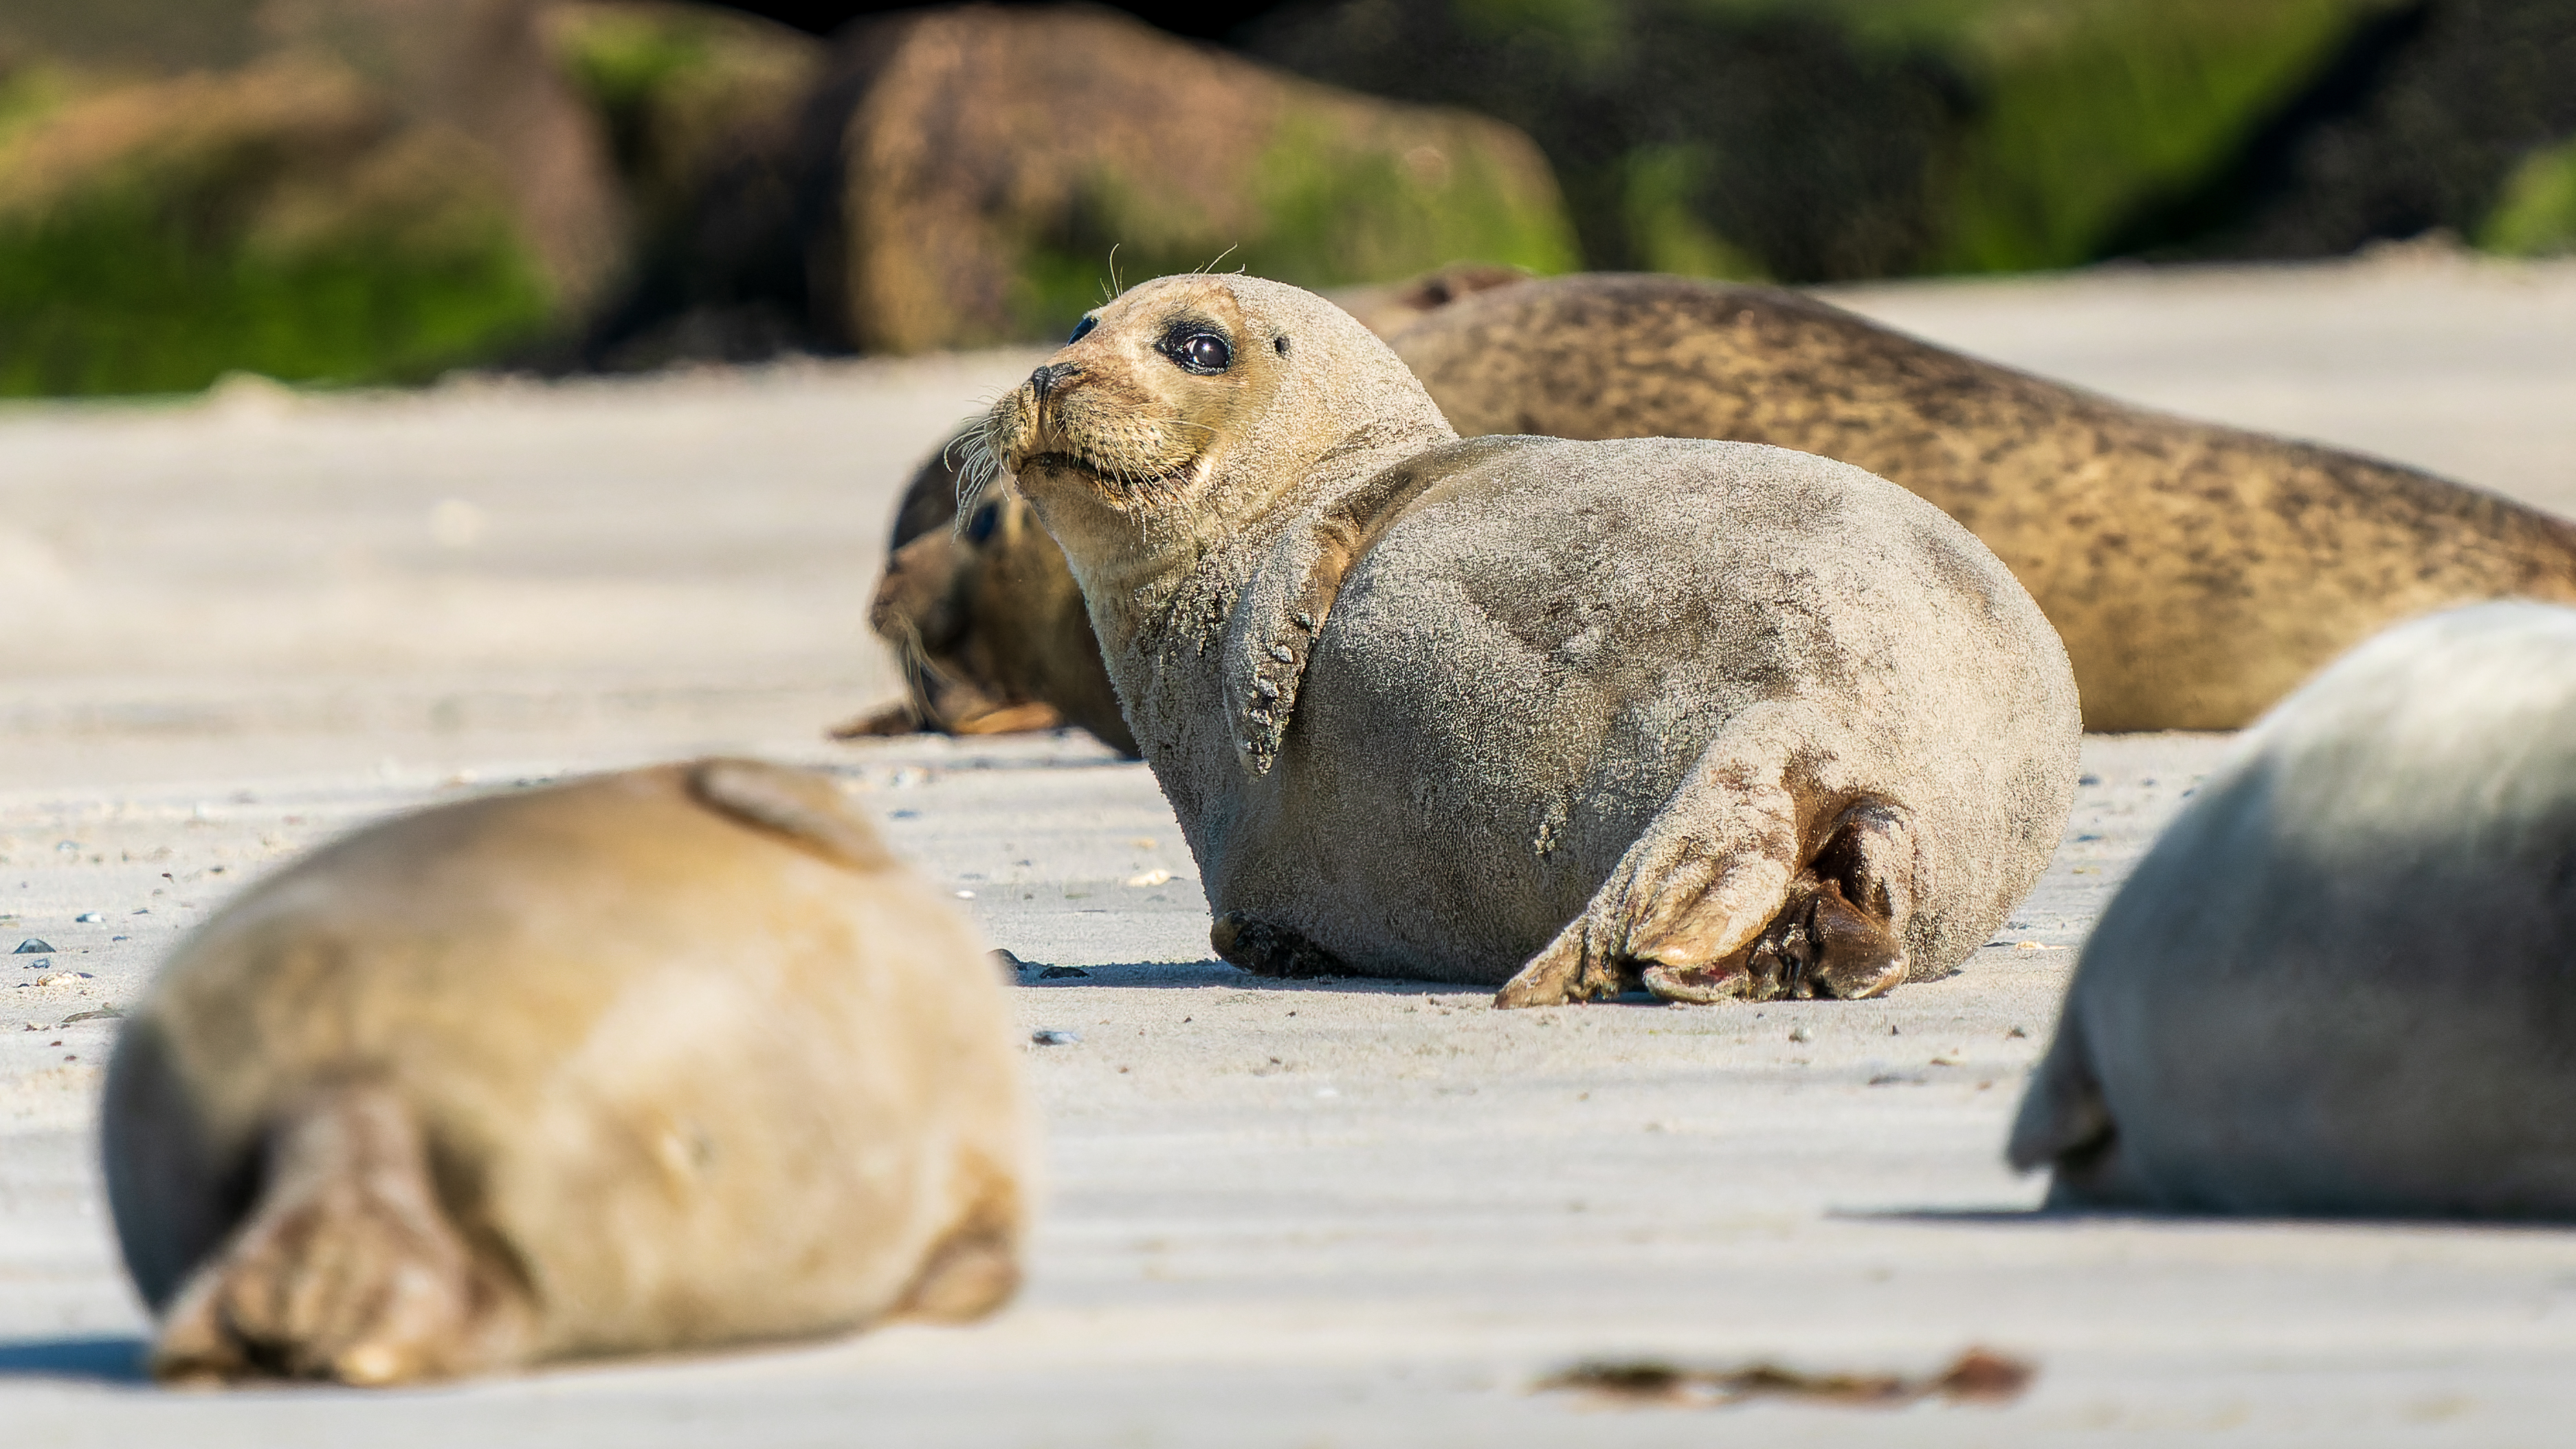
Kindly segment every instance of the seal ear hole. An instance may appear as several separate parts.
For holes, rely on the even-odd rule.
[[[1274,352],[1282,356],[1288,353],[1290,345],[1290,339],[1285,335],[1279,335],[1273,339]]]

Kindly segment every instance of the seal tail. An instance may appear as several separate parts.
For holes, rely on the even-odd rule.
[[[436,1378],[500,1366],[524,1358],[533,1325],[529,1297],[519,1277],[470,1244],[439,1201],[423,1136],[411,1111],[388,1085],[346,1081],[318,1089],[279,1119],[268,1138],[263,1184],[247,1218],[226,1244],[194,1273],[172,1304],[152,1354],[152,1372],[163,1381],[285,1377],[368,1385]]]

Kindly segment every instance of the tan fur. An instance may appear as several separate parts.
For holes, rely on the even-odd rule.
[[[1848,466],[1773,449],[1667,439],[1593,445],[1523,437],[1460,442],[1400,360],[1347,314],[1297,289],[1245,278],[1192,276],[1141,285],[1093,314],[1097,324],[992,410],[983,439],[1066,550],[1135,733],[1196,854],[1228,959],[1280,973],[1343,969],[1505,985],[1501,1005],[1580,1000],[1641,982],[1672,999],[1874,994],[1907,977],[1947,972],[1997,924],[2043,869],[2072,796],[2078,718],[2063,652],[2026,595],[1977,542],[1920,500]],[[1181,364],[1201,337],[1231,348],[1226,366],[1197,376]]]
[[[971,1317],[1012,1291],[1030,1149],[1006,1002],[968,926],[893,860],[830,779],[746,761],[713,761],[608,775],[437,807],[353,834],[258,883],[179,945],[125,1030],[110,1070],[103,1134],[109,1194],[127,1263],[146,1301],[165,1314],[154,1363],[161,1376],[402,1382],[572,1357],[649,1352],[848,1331],[895,1313]]]
[[[1139,753],[1103,664],[1080,591],[1053,540],[1037,525],[1005,476],[969,481],[960,469],[971,430],[952,438],[921,464],[897,507],[887,566],[872,603],[871,627],[894,648],[905,678],[906,696],[833,728],[832,737],[844,739],[923,732],[972,735],[1077,725],[1128,756]],[[1384,334],[1473,292],[1524,282],[1530,275],[1519,268],[1474,262],[1455,264],[1401,283],[1339,290],[1326,295],[1372,330]],[[979,508],[992,509],[990,528],[958,518],[958,498],[980,492]]]

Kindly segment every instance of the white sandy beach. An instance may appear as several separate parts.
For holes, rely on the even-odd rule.
[[[1399,982],[1260,983],[1206,957],[1207,917],[1186,852],[1148,774],[1080,737],[830,744],[820,732],[896,687],[863,618],[894,496],[922,453],[1033,360],[1014,352],[554,384],[466,381],[411,395],[304,396],[248,381],[196,402],[0,407],[0,948],[44,941],[0,970],[0,1445],[537,1445],[1240,1446],[1704,1444],[2558,1444],[2576,1404],[2576,1231],[2031,1217],[2040,1186],[2003,1168],[1999,1143],[2079,942],[2121,876],[2228,742],[2216,736],[2093,737],[2068,838],[2036,896],[1962,973],[1872,1002],[1492,1013],[1479,995]],[[1049,1196],[1024,1295],[992,1322],[702,1360],[580,1368],[429,1391],[164,1394],[133,1376],[146,1319],[121,1276],[92,1161],[91,1120],[114,1019],[173,939],[268,864],[378,814],[506,781],[722,749],[834,766],[881,806],[887,836],[1021,958],[1088,971],[1019,988],[1021,1021],[1081,1036],[1027,1055],[1049,1129]],[[2511,267],[2405,250],[2332,266],[2086,275],[1845,289],[1833,299],[1936,340],[2148,404],[2368,450],[2576,514],[2576,263]],[[1601,1356],[1920,1373],[1979,1343],[2037,1363],[2034,1388],[2011,1407],[1615,1409],[1530,1387],[1553,1368]]]

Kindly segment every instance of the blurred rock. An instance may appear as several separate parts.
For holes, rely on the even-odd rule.
[[[648,230],[669,226],[691,207],[715,172],[747,155],[791,143],[798,115],[822,69],[826,48],[821,41],[774,23],[713,6],[658,0],[576,0],[556,6],[546,21],[552,48],[582,95],[605,124],[615,165]]]
[[[624,262],[623,210],[597,124],[565,85],[538,26],[539,0],[110,0],[90,11],[32,0],[0,19],[0,394],[191,390],[232,369],[291,379],[408,380],[491,354],[590,309]]]
[[[2407,0],[1967,0],[1938,5],[1767,4],[1741,0],[1609,0],[1532,7],[1514,0],[1303,0],[1252,26],[1247,47],[1300,73],[1374,94],[1470,107],[1522,126],[1545,148],[1572,200],[1588,265],[1806,283],[1924,273],[2064,268],[2137,249],[2141,223],[2231,172],[2267,119],[2321,84]],[[2570,7],[2562,0],[2430,0],[2446,6]]]
[[[1463,257],[1553,271],[1572,264],[1571,236],[1548,164],[1523,134],[1485,117],[1371,100],[1326,88],[1087,6],[1013,10],[976,6],[867,21],[844,35],[840,65],[860,84],[842,136],[844,248],[834,297],[847,340],[865,351],[911,352],[1052,335],[1100,300],[1111,277],[1138,278],[1220,264],[1311,287],[1388,280]]]
[[[568,71],[606,122],[618,168],[639,211],[639,261],[625,289],[595,317],[576,351],[554,360],[558,366],[636,372],[680,361],[748,362],[791,351],[845,351],[837,325],[818,330],[812,317],[809,253],[836,232],[838,121],[847,108],[846,85],[817,94],[828,56],[824,42],[768,22],[706,6],[640,0],[563,5],[553,20],[553,34]]]

